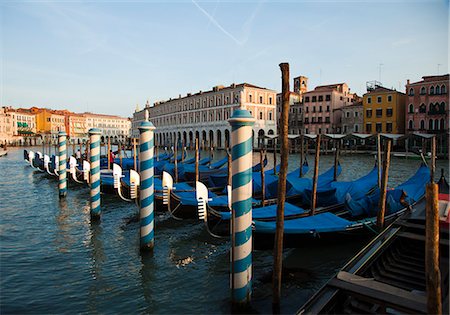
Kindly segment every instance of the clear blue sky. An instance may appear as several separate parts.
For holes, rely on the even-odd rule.
[[[151,102],[210,88],[215,85],[246,82],[277,90],[281,89],[279,62],[290,62],[291,78],[301,74],[309,77],[310,88],[320,84],[347,82],[352,90],[361,95],[365,92],[365,81],[379,79],[381,63],[381,80],[385,86],[403,90],[406,79],[419,80],[422,76],[448,72],[448,50],[449,4],[444,0],[400,1],[258,1],[245,2],[215,1],[202,2],[185,1],[167,2],[166,1],[72,1],[63,3],[52,1],[4,1],[0,4],[1,14],[1,104],[17,107],[43,106],[58,109],[66,108],[77,112],[90,111],[130,116],[138,103],[142,107],[148,98]]]

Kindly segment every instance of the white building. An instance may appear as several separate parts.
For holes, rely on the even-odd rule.
[[[151,107],[148,100],[145,107],[143,110],[139,110],[139,107],[137,106],[132,118],[131,135],[132,138],[139,138],[139,129],[138,129],[141,123],[145,121],[149,121],[149,113],[148,109]]]
[[[7,144],[11,143],[13,136],[13,124],[12,120],[11,113],[9,112],[7,107],[1,107],[0,112],[0,144],[9,143]]]
[[[126,142],[130,138],[131,126],[131,122],[129,118],[124,118],[119,116],[98,114],[88,113],[83,113],[86,118],[86,134],[92,128],[99,128],[102,132],[102,141],[106,141],[109,137],[114,143],[119,141],[122,143]]]
[[[265,134],[276,134],[276,91],[258,87],[247,83],[233,84],[227,87],[221,86],[215,86],[212,90],[204,92],[201,91],[195,94],[188,94],[184,97],[180,96],[176,99],[155,103],[153,107],[148,108],[150,120],[155,126],[156,143],[160,145],[172,145],[176,138],[188,146],[194,146],[195,138],[199,138],[199,143],[218,148],[226,148],[230,143],[231,126],[228,121],[234,110],[241,107],[249,110],[256,120],[253,128],[254,146],[258,146]]]

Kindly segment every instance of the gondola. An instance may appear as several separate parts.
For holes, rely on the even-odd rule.
[[[300,247],[306,243],[310,244],[313,242],[339,242],[345,239],[351,239],[351,237],[372,235],[376,229],[376,225],[378,209],[378,201],[380,197],[380,189],[377,189],[370,194],[363,197],[358,200],[346,200],[344,211],[338,213],[324,212],[309,216],[285,221],[284,226],[284,247]],[[414,175],[404,183],[391,190],[387,190],[385,221],[388,225],[407,211],[424,197],[426,184],[430,176],[430,172],[426,165],[422,164]],[[266,222],[258,220],[254,220],[254,227],[255,247],[260,249],[273,248],[274,236],[277,222],[273,221]]]
[[[315,213],[321,213],[330,212],[334,213],[343,211],[344,207],[344,201],[341,196],[359,197],[371,192],[377,183],[377,176],[378,168],[375,166],[369,173],[354,181],[342,182],[334,182],[331,184],[340,184],[328,192],[331,194],[338,195],[338,197],[324,196],[330,201],[336,201],[317,208]],[[205,207],[206,211],[201,216],[204,220],[208,230],[217,235],[226,235],[229,229],[230,209],[224,206],[218,207],[213,198],[212,201],[207,201]],[[277,198],[265,200],[264,207],[261,207],[261,200],[258,207],[254,207],[252,211],[252,217],[254,220],[267,221],[272,221],[276,220],[277,202]],[[309,215],[309,211],[306,210],[289,202],[285,202],[285,219],[293,219],[305,217]]]
[[[404,214],[374,239],[356,255],[329,281],[301,307],[297,314],[361,314],[365,313],[376,314],[384,313],[395,314],[405,313],[416,314],[427,314],[425,262],[425,212],[426,200],[422,199],[412,207],[411,211]],[[439,245],[443,314],[449,314],[449,230],[440,228]],[[443,175],[439,183],[439,203],[448,209],[449,205],[448,185]]]

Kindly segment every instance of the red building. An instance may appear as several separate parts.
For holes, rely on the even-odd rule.
[[[444,75],[424,76],[421,81],[410,83],[410,80],[407,80],[406,89],[406,107],[405,128],[408,133],[414,132],[429,133],[433,133],[438,135],[438,143],[443,148],[448,148],[449,120],[449,96],[448,92],[449,88],[449,74]]]

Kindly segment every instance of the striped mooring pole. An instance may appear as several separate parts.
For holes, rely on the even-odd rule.
[[[249,306],[251,298],[252,286],[252,127],[255,121],[249,111],[242,109],[237,109],[229,120],[232,130],[231,134],[232,156],[232,207],[231,230],[231,287],[232,303],[234,308],[245,308]]]
[[[149,251],[153,250],[154,244],[154,131],[155,127],[151,122],[145,121],[141,123],[139,129],[140,133],[139,146],[139,160],[140,186],[140,248],[144,251]]]
[[[92,128],[89,130],[90,156],[90,185],[90,214],[92,220],[99,220],[101,214],[100,179],[100,142],[101,130],[96,128]]]
[[[59,165],[58,167],[59,181],[58,185],[59,189],[59,197],[62,198],[66,197],[67,193],[67,174],[66,170],[67,166],[67,142],[66,138],[67,134],[66,133],[61,131],[58,135],[58,147]]]

